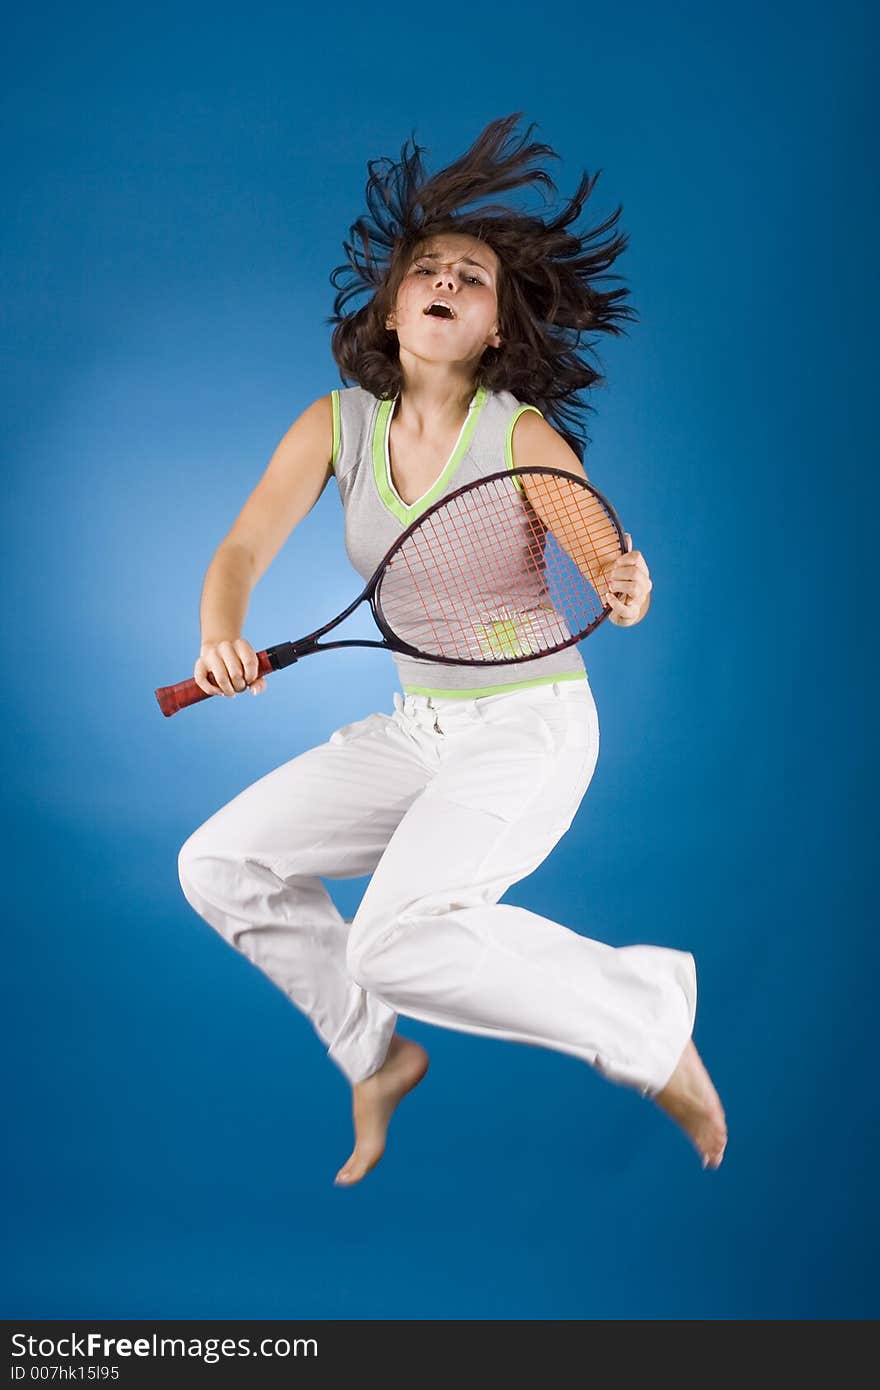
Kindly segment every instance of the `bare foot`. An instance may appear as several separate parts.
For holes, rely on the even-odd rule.
[[[682,1126],[703,1158],[703,1167],[719,1168],[722,1160],[728,1137],[724,1110],[719,1097],[692,1040],[689,1041],[675,1070],[666,1086],[652,1097],[660,1107]]]
[[[356,1147],[335,1178],[335,1185],[351,1185],[364,1177],[379,1161],[384,1153],[388,1126],[392,1115],[401,1098],[416,1086],[428,1069],[429,1060],[427,1052],[418,1044],[394,1034],[383,1065],[369,1077],[353,1086],[353,1113]]]

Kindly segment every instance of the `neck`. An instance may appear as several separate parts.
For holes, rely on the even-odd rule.
[[[472,369],[463,370],[463,364],[429,364],[402,350],[400,359],[403,372],[403,382],[395,410],[395,419],[416,437],[460,428],[476,390]]]

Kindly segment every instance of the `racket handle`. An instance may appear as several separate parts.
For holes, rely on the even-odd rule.
[[[191,705],[212,697],[197,684],[193,677],[179,683],[156,689],[155,694],[163,715],[170,716]],[[258,676],[268,675],[279,667],[271,660],[268,649],[256,654],[258,659]],[[213,677],[209,672],[208,679],[214,683]],[[221,693],[218,686],[216,693]]]

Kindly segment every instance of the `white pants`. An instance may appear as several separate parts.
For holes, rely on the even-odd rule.
[[[609,946],[518,906],[498,904],[506,889],[538,867],[568,828],[593,775],[600,741],[596,708],[588,680],[572,680],[472,699],[394,695],[393,713],[371,713],[265,775],[216,812],[187,839],[179,854],[179,875],[184,894],[194,910],[278,985],[310,1021],[351,1084],[366,1078],[382,1065],[399,1012],[430,1024],[555,1049],[581,1058],[610,1079],[652,1095],[667,1083],[693,1030],[696,1003],[695,961],[689,952],[647,945]],[[343,920],[321,880],[369,875],[373,875],[353,920]]]

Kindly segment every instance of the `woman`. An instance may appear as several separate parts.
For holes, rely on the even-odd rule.
[[[613,948],[522,908],[498,902],[507,888],[541,864],[570,824],[593,775],[600,743],[596,709],[580,651],[573,647],[517,666],[446,665],[394,655],[401,683],[392,713],[370,713],[252,784],[198,828],[179,851],[180,882],[193,909],[275,982],[308,1017],[352,1087],[355,1147],[334,1181],[357,1183],[382,1157],[391,1113],[428,1070],[426,1050],[394,1032],[398,1013],[453,1029],[544,1046],[580,1057],[607,1077],[651,1097],[684,1128],[708,1167],[720,1165],[727,1137],[723,1108],[691,1040],[696,1004],[695,959],[687,952],[642,945]],[[595,283],[627,243],[622,235],[591,245],[619,216],[583,238],[565,231],[593,187],[586,175],[564,214],[549,222],[501,206],[464,216],[456,211],[483,195],[534,181],[555,186],[530,160],[554,152],[544,145],[506,145],[519,114],[492,122],[462,158],[426,181],[417,148],[383,172],[371,163],[367,195],[373,218],[355,223],[346,266],[337,267],[333,351],[342,376],[358,383],[315,400],[289,429],[208,568],[201,603],[202,644],[193,677],[207,693],[262,692],[255,651],[242,632],[251,590],[333,475],[344,506],[347,554],[366,579],[402,530],[445,492],[505,466],[543,464],[585,477],[576,436],[565,427],[575,392],[602,380],[576,352],[583,329],[620,332],[625,290],[601,291]],[[633,627],[647,612],[651,582],[644,556],[630,548],[604,574],[613,624]],[[343,921],[320,879],[370,874],[372,878],[352,922]],[[368,304],[349,316],[341,312],[347,298],[365,286],[374,290]],[[340,289],[338,275],[348,269],[354,282]]]

